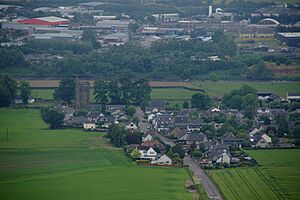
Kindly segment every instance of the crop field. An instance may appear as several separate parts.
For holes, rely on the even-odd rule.
[[[33,200],[37,199],[50,200],[83,199],[87,200],[92,199],[103,199],[107,200],[118,199],[138,200],[143,199],[177,199],[179,200],[192,199],[192,195],[185,190],[184,186],[185,182],[189,177],[187,171],[182,168],[154,167],[145,167],[137,166],[126,157],[122,150],[113,147],[104,139],[102,133],[92,133],[69,129],[53,130],[49,130],[46,124],[42,121],[38,110],[32,109],[0,109],[0,195],[1,199],[9,200],[28,199]],[[6,140],[6,126],[9,129],[8,140]]]
[[[260,166],[254,167],[246,167],[230,169],[227,169],[208,171],[221,190],[223,194],[225,194],[226,199],[234,200],[261,199],[286,199],[293,200],[300,199],[300,193],[299,189],[300,179],[300,149],[284,149],[279,150],[250,150],[246,152],[257,160]]]

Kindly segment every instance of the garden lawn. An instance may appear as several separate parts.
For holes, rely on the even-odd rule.
[[[275,150],[250,150],[246,152],[251,156],[255,158],[261,166],[236,168],[230,169],[214,170],[208,171],[227,199],[233,200],[238,199],[242,200],[253,199],[284,199],[293,200],[300,199],[300,193],[299,189],[300,179],[300,149],[279,149]]]
[[[49,130],[47,126],[41,119],[39,111],[34,109],[0,109],[0,195],[1,199],[9,200],[28,199],[33,200],[37,199],[50,200],[68,199],[75,200],[106,199],[104,200],[123,199],[133,200],[148,199],[177,199],[179,200],[192,199],[191,194],[185,191],[184,186],[185,182],[189,177],[185,169],[181,168],[157,167],[143,167],[137,166],[126,157],[122,150],[113,147],[103,138],[103,134],[99,133],[91,133],[78,130]],[[6,127],[8,127],[9,133],[8,141],[6,139]]]

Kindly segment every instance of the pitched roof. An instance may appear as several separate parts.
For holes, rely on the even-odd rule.
[[[205,138],[206,137],[205,134],[201,133],[190,133],[189,135],[188,133],[187,140],[190,141],[203,141]]]

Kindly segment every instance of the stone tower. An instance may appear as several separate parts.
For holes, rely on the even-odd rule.
[[[89,105],[90,89],[90,85],[89,81],[86,81],[76,80],[75,87],[75,108],[77,109],[81,108],[85,108]]]

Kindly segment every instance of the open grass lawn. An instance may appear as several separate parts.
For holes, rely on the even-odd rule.
[[[185,169],[181,168],[147,167],[143,167],[137,166],[126,157],[122,150],[114,148],[103,138],[101,133],[90,133],[77,130],[49,130],[46,124],[42,121],[38,110],[32,109],[0,109],[0,199],[10,200],[12,199],[49,200],[58,199],[82,200],[99,199],[108,200],[112,199],[116,200],[123,199],[133,200],[150,199],[176,199],[181,200],[192,199],[192,195],[185,191],[184,185],[189,176]],[[9,127],[9,135],[8,142],[6,139],[6,127]]]
[[[251,150],[247,151],[248,154],[256,159],[261,166],[253,167],[247,167],[231,169],[214,170],[209,172],[222,191],[226,198],[232,200],[238,199],[242,200],[253,199],[284,199],[293,200],[300,199],[300,192],[299,188],[300,180],[300,149],[284,149],[280,150]]]

